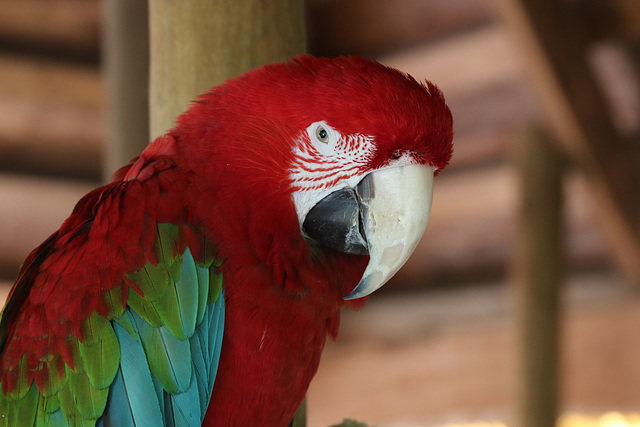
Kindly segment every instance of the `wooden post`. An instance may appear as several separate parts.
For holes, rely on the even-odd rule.
[[[517,148],[516,162],[519,174],[521,198],[517,223],[513,272],[513,280],[515,287],[517,376],[516,393],[516,427],[554,427],[558,414],[559,383],[558,378],[559,353],[560,291],[564,265],[562,234],[562,160],[548,137],[539,131],[529,130],[522,135]]]
[[[305,427],[306,425],[306,419],[307,419],[306,415],[307,399],[305,398],[302,403],[295,415],[294,419],[291,424],[291,427]]]
[[[297,0],[149,0],[151,62],[150,69],[150,134],[152,139],[163,134],[172,127],[177,116],[186,110],[190,102],[200,94],[229,78],[261,65],[285,60],[306,50],[306,38],[304,24],[304,2]],[[294,425],[302,427],[306,424],[303,404]]]
[[[305,51],[304,13],[303,2],[299,0],[225,0],[208,1],[197,0],[150,0],[151,68],[150,81],[151,138],[157,137],[172,127],[177,116],[187,109],[190,101],[213,86],[260,65],[284,60]]]
[[[149,141],[148,85],[149,57],[148,13],[146,1],[138,0],[111,0],[102,2],[104,19],[103,66],[107,89],[107,126],[105,150],[105,157],[103,163],[103,177],[106,181],[119,168],[141,153]]]

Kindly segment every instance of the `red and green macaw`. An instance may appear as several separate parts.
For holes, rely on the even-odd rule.
[[[430,209],[434,175],[446,166],[452,154],[452,117],[440,91],[430,82],[419,83],[407,74],[356,56],[328,59],[300,56],[286,63],[266,66],[210,90],[179,118],[175,128],[151,143],[142,155],[115,175],[113,182],[84,196],[61,227],[26,258],[2,314],[0,325],[0,426],[288,426],[317,368],[326,337],[336,337],[344,301],[361,306],[364,297],[385,283],[406,261],[424,231]]]

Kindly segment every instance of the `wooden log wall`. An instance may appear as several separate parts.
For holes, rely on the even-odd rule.
[[[418,78],[430,78],[442,88],[453,111],[456,149],[451,167],[437,178],[433,211],[425,238],[390,290],[409,282],[415,285],[501,279],[511,252],[509,241],[515,201],[514,175],[508,164],[511,143],[521,124],[540,122],[543,116],[517,55],[518,50],[501,24],[495,19],[490,0],[417,2],[406,0],[355,2],[309,0],[307,9],[310,51],[321,54],[374,54],[386,64],[404,69]],[[26,254],[58,227],[78,199],[101,180],[105,131],[104,83],[99,69],[100,47],[100,8],[97,0],[0,0],[0,230],[0,281],[11,282]],[[589,197],[579,179],[573,179],[569,203],[569,262],[577,269],[606,268],[610,265],[608,249],[589,212]],[[384,38],[377,38],[371,26],[353,24],[363,3],[370,4],[368,21],[385,17]],[[616,72],[604,78],[618,79]]]

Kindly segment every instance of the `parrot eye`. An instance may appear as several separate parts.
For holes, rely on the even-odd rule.
[[[318,151],[318,154],[327,155],[334,155],[334,145],[340,141],[342,136],[338,131],[334,129],[324,121],[319,121],[310,124],[305,130],[309,141],[314,148],[313,149]]]
[[[320,126],[316,129],[316,138],[321,142],[325,144],[329,143],[329,135],[327,131],[324,127]]]

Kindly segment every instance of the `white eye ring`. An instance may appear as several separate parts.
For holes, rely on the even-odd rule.
[[[315,134],[318,141],[325,144],[328,144],[329,140],[329,132],[321,125],[316,128],[316,130]]]

